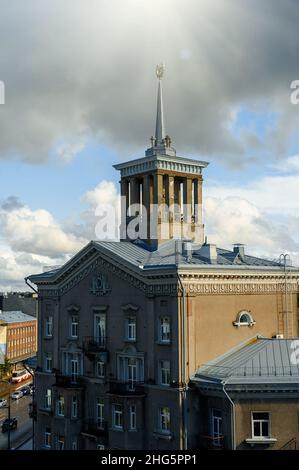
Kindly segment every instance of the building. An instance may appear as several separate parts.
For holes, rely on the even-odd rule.
[[[291,339],[267,339],[258,337],[253,340],[236,348],[223,356],[214,360],[209,364],[201,366],[192,379],[192,384],[199,393],[195,393],[192,401],[194,416],[197,416],[200,429],[200,444],[201,448],[252,449],[283,449],[288,450],[299,449],[299,430],[298,426],[299,412],[299,361],[294,361],[299,345],[299,341],[295,342]]]
[[[26,292],[9,292],[3,293],[3,291],[0,295],[0,310],[7,311],[21,311],[26,314],[36,317],[37,313],[38,306],[37,295],[36,293]]]
[[[15,364],[31,357],[36,356],[37,350],[37,322],[36,318],[28,315],[20,311],[10,311],[8,312],[0,311],[0,332],[2,357],[7,357],[10,363]]]
[[[268,338],[279,335],[289,338],[298,336],[297,303],[299,270],[284,263],[270,261],[250,256],[242,245],[236,245],[230,250],[221,249],[206,241],[202,217],[202,173],[208,163],[178,156],[164,130],[161,79],[159,69],[159,76],[156,133],[143,158],[116,165],[121,174],[122,214],[120,242],[92,241],[62,267],[26,278],[38,287],[39,305],[38,366],[36,371],[37,417],[35,442],[37,449],[173,449],[198,448],[203,431],[198,425],[199,416],[193,406],[201,392],[191,380],[201,366],[258,335]]]

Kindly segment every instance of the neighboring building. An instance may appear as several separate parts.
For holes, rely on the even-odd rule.
[[[295,342],[290,339],[271,339],[258,338],[241,346],[204,366],[200,367],[192,379],[192,384],[199,393],[194,392],[192,413],[198,424],[200,435],[200,447],[232,449],[282,449],[291,450],[299,447],[299,341]]]
[[[201,444],[202,428],[198,425],[201,417],[193,408],[200,392],[188,387],[189,382],[200,366],[259,334],[269,338],[279,334],[287,338],[298,336],[297,309],[299,269],[247,255],[242,245],[235,245],[232,251],[218,248],[204,240],[201,207],[202,172],[208,163],[177,157],[169,137],[164,134],[161,85],[159,81],[156,135],[145,157],[115,166],[121,171],[122,217],[120,242],[92,241],[61,268],[28,277],[38,286],[39,304],[38,365],[36,372],[37,419],[35,441],[37,449],[173,449],[196,448]],[[131,242],[126,231],[141,207],[139,227],[144,235]],[[152,203],[164,203],[171,206],[174,200],[177,206],[172,210],[152,210]],[[187,242],[174,240],[183,233],[189,233]],[[165,219],[171,228],[166,236],[162,223]],[[127,210],[133,202],[138,208],[128,215]],[[140,203],[148,209],[146,214]]]
[[[0,293],[0,310],[5,311],[21,311],[27,314],[35,317],[37,316],[38,304],[37,294],[29,292],[7,292],[5,293]]]
[[[3,354],[7,357],[12,364],[15,364],[31,357],[36,356],[37,350],[37,322],[36,318],[28,315],[20,311],[10,311],[8,312],[0,311],[0,326],[2,349]]]

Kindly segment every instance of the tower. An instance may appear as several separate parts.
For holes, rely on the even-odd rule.
[[[164,65],[157,65],[156,72],[158,82],[157,105],[155,136],[151,138],[151,147],[145,151],[145,157],[114,165],[115,169],[119,170],[121,174],[121,219],[120,236],[121,240],[142,241],[152,250],[157,249],[164,242],[171,239],[187,239],[199,244],[204,242],[204,228],[202,220],[202,170],[208,166],[207,162],[177,156],[170,137],[165,133],[162,88],[162,80],[164,73]]]

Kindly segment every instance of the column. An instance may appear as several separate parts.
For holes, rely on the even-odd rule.
[[[128,186],[128,181],[126,178],[122,178],[120,182],[121,190],[121,213],[120,234],[120,239],[122,240],[126,240],[126,236],[127,216],[127,212],[129,203]]]

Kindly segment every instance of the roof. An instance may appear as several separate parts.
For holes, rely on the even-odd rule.
[[[36,321],[36,318],[32,316],[26,314],[21,311],[1,311],[0,309],[0,322],[1,320],[7,323],[16,323],[25,322]]]
[[[293,341],[298,341],[297,350],[299,346],[299,339],[269,339],[256,337],[253,341],[238,347],[218,358],[199,368],[192,379],[194,382],[219,382],[229,384],[246,384],[295,382],[299,382],[299,360],[297,364],[293,356],[296,345]]]
[[[192,256],[190,259],[181,249],[177,249],[181,242],[177,245],[174,239],[164,242],[157,250],[150,251],[148,247],[143,241],[139,240],[133,243],[129,241],[92,241],[63,266],[42,273],[29,276],[29,279],[33,282],[53,281],[60,273],[64,273],[71,268],[72,264],[76,265],[81,256],[85,256],[88,250],[95,250],[105,255],[112,260],[114,259],[117,263],[125,261],[130,267],[142,274],[148,271],[156,269],[167,269],[174,268],[179,269],[198,270],[208,268],[213,270],[215,269],[254,270],[282,272],[283,267],[279,262],[256,257],[245,254],[242,257],[233,251],[217,248],[217,258],[212,261],[204,255],[201,249],[201,245],[193,245]],[[298,272],[298,268],[287,266],[288,272]]]

